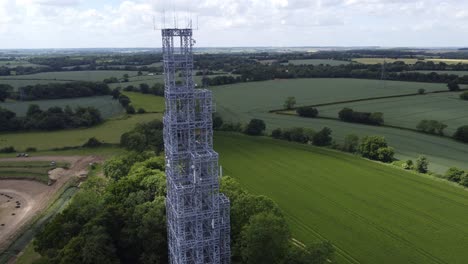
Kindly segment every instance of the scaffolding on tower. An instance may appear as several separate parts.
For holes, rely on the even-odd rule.
[[[193,46],[192,29],[167,28],[162,30],[163,58],[165,85],[165,98],[166,106],[164,118],[164,140],[166,160],[167,190],[167,198],[166,202],[167,212],[168,232],[169,264],[230,264],[230,204],[228,198],[219,192],[219,176],[218,155],[213,149],[212,114],[214,110],[211,91],[206,89],[195,89],[195,84],[193,80]]]

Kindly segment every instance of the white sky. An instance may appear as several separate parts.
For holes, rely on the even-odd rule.
[[[468,0],[422,0],[418,1],[406,0],[169,0],[165,1],[157,0],[0,0],[0,48],[79,48],[102,47],[160,47],[160,33],[153,30],[153,16],[159,28],[162,20],[162,11],[166,9],[166,21],[173,21],[173,9],[177,14],[181,26],[188,10],[195,21],[198,16],[199,29],[195,34],[198,47],[255,46],[442,46],[468,46]]]

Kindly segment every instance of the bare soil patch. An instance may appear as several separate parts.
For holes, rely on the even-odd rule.
[[[56,193],[71,179],[86,174],[90,163],[99,163],[103,161],[102,157],[94,156],[71,156],[67,157],[53,156],[43,156],[39,157],[32,157],[22,161],[45,161],[68,162],[71,167],[67,170],[59,168],[49,172],[49,177],[55,181],[54,185],[48,186],[45,184],[30,180],[14,180],[10,179],[4,180],[0,180],[0,251],[2,251],[11,243],[13,238],[18,234],[25,225],[46,208],[51,202]],[[5,158],[0,161],[18,161],[18,158]]]

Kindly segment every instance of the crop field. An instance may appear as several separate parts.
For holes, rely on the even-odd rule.
[[[95,107],[100,111],[103,118],[107,119],[120,114],[123,113],[124,109],[117,100],[113,100],[111,96],[95,96],[93,97],[79,98],[61,99],[49,100],[27,101],[11,101],[0,103],[0,107],[8,109],[14,112],[19,116],[25,116],[28,108],[32,104],[36,104],[40,106],[44,110],[54,106],[64,107],[68,105],[73,109],[79,106],[84,107]]]
[[[289,60],[289,62],[285,64],[304,65],[318,65],[322,64],[325,65],[336,66],[351,63],[348,61],[332,60],[320,59],[306,59],[302,60]]]
[[[421,60],[414,58],[397,58],[399,59],[391,58],[356,58],[352,60],[359,63],[368,64],[380,64],[384,62],[388,63],[392,63],[398,61],[402,61],[406,63],[407,64],[414,64],[419,61],[427,62],[428,61],[433,61],[434,63],[438,63],[443,62],[447,64],[456,64],[461,63],[463,64],[468,63],[468,60],[460,59],[436,59],[432,58]]]
[[[408,172],[385,165],[365,160],[349,154],[261,137],[250,137],[238,134],[224,133],[215,133],[215,150],[220,153],[220,163],[223,167],[224,175],[234,176],[241,184],[254,193],[266,195],[276,201],[283,210],[292,228],[294,237],[302,242],[315,242],[319,240],[329,240],[337,247],[337,263],[464,263],[468,257],[466,246],[468,242],[468,192],[445,181]]]
[[[102,81],[107,78],[114,77],[118,78],[122,78],[124,74],[128,74],[131,78],[137,75],[137,71],[108,71],[102,70],[100,71],[78,71],[56,72],[46,72],[34,74],[27,75],[9,76],[4,76],[0,77],[0,83],[4,83],[9,84],[16,88],[21,87],[27,85],[33,85],[39,83],[49,83],[57,81],[61,82],[74,81]]]
[[[13,146],[18,150],[23,150],[29,147],[34,147],[40,150],[49,150],[53,148],[61,148],[69,146],[82,146],[90,137],[95,137],[99,140],[105,143],[111,143],[115,144],[120,142],[120,136],[124,133],[132,130],[137,123],[149,122],[153,120],[162,118],[161,114],[150,113],[148,114],[141,114],[128,116],[126,115],[113,118],[108,120],[102,124],[91,128],[74,129],[48,132],[26,132],[4,133],[0,134],[0,148],[8,146]]]
[[[145,75],[141,76],[136,76],[129,79],[129,82],[120,83],[116,83],[110,84],[110,87],[113,88],[121,87],[122,88],[126,87],[130,85],[137,87],[142,83],[145,83],[151,86],[157,83],[163,84],[164,82],[164,76],[162,75],[154,75],[152,76]],[[194,80],[196,84],[200,87],[202,84],[202,80],[203,76],[194,76]],[[213,75],[207,75],[207,77],[213,77],[222,75],[224,74],[217,74]],[[233,75],[231,76],[235,76],[237,75]]]
[[[247,123],[251,118],[257,118],[265,120],[268,132],[276,128],[304,127],[318,130],[329,126],[333,131],[332,136],[337,143],[342,143],[346,135],[355,134],[361,137],[368,135],[380,135],[385,137],[391,146],[396,149],[396,157],[403,160],[410,159],[415,160],[420,154],[428,157],[430,163],[429,167],[432,171],[443,173],[450,167],[454,166],[468,169],[468,149],[467,145],[445,138],[392,128],[361,125],[332,120],[305,118],[268,113],[269,110],[283,108],[283,103],[286,97],[295,95],[298,105],[307,105],[380,96],[409,93],[413,93],[419,88],[423,88],[429,91],[446,89],[445,84],[433,84],[406,82],[387,82],[384,89],[379,81],[367,80],[339,79],[298,79],[294,80],[285,80],[247,83],[232,85],[212,87],[218,113],[227,121]]]
[[[125,92],[124,90],[123,94],[129,97],[131,101],[131,103],[137,111],[140,108],[144,109],[147,112],[155,112],[160,113],[164,112],[165,106],[165,104],[164,97],[152,95],[153,94],[144,94],[136,92]]]
[[[445,130],[446,134],[451,135],[455,132],[458,127],[468,124],[468,102],[459,99],[459,93],[438,93],[436,94],[431,94],[397,98],[392,98],[340,104],[318,107],[320,117],[321,116],[337,118],[340,110],[347,107],[357,111],[372,112],[382,112],[384,115],[385,124],[414,129],[420,121],[425,119],[440,121],[449,126]]]
[[[17,178],[22,179],[32,179],[47,184],[49,179],[48,171],[54,168],[61,168],[69,166],[65,163],[58,163],[53,168],[50,164],[50,161],[13,161],[15,162],[10,161],[8,162],[2,161],[0,164],[0,179],[13,179]]]
[[[19,66],[26,67],[44,67],[46,66],[31,63],[27,61],[21,60],[5,61],[1,61],[0,59],[0,67],[7,67],[11,68]]]

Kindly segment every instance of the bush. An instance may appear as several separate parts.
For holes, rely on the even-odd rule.
[[[310,107],[298,107],[296,111],[299,116],[306,117],[310,117],[312,118],[317,116],[318,114],[318,110],[316,108]]]
[[[93,148],[98,147],[102,145],[102,142],[101,142],[97,139],[94,137],[90,138],[89,138],[87,142],[84,145],[83,143],[83,147]]]
[[[135,114],[135,109],[132,105],[128,105],[126,108],[126,113],[132,115],[130,114]]]
[[[357,135],[353,134],[350,134],[345,137],[344,144],[342,150],[347,152],[354,153],[358,150],[359,141],[359,137]]]
[[[12,146],[8,146],[10,147],[5,147],[0,149],[0,153],[12,153],[16,152],[15,148]]]
[[[463,176],[462,177],[460,181],[459,184],[465,187],[468,187],[468,174],[467,174]]]
[[[451,91],[459,91],[460,89],[458,82],[454,81],[450,81],[447,85],[448,89]]]
[[[245,133],[249,135],[261,135],[266,128],[266,126],[263,120],[257,119],[252,119],[247,126],[245,130]]]
[[[454,167],[453,167],[449,169],[448,169],[444,176],[447,180],[455,182],[460,182],[462,178],[465,173],[464,171],[458,168]]]
[[[38,150],[34,147],[28,147],[28,149],[27,147],[25,151],[28,152],[35,152]]]
[[[444,135],[443,129],[447,128],[447,125],[441,122],[434,120],[422,120],[416,127],[419,131],[430,134]]]
[[[222,127],[223,123],[223,119],[222,118],[219,114],[213,113],[212,118],[213,122],[212,125],[213,123],[213,128],[214,130],[218,130]]]
[[[314,135],[312,139],[312,143],[317,146],[327,146],[331,144],[332,142],[332,136],[331,138],[332,131],[330,128],[326,127],[324,127],[324,128]]]
[[[464,100],[468,100],[468,91],[466,91],[460,95],[460,99]]]
[[[275,129],[274,129],[271,134],[271,138],[272,137],[276,139],[281,139],[282,137],[282,130],[279,128]]]
[[[285,100],[284,107],[286,109],[291,109],[295,106],[296,102],[296,101],[295,97],[289,97]]]
[[[380,125],[384,124],[383,113],[377,112],[372,113],[370,112],[358,112],[353,110],[349,108],[344,108],[339,112],[338,116],[340,120],[347,122],[351,122],[367,124],[374,125]]]
[[[393,148],[389,147],[382,147],[384,148],[379,148],[377,152],[378,156],[378,160],[384,162],[388,163],[393,161],[394,159],[394,154],[395,152]]]
[[[142,108],[139,108],[137,112],[138,114],[142,114],[146,113],[146,110]]]
[[[407,170],[411,170],[414,169],[414,164],[412,160],[408,160],[403,164],[403,168]]]
[[[453,137],[457,140],[467,143],[468,143],[468,125],[464,125],[466,126],[459,127],[455,133]]]
[[[419,156],[416,162],[416,170],[421,173],[427,173],[428,171],[428,167],[429,163],[426,157],[424,156]]]
[[[419,90],[418,88],[418,94],[423,95],[421,94],[425,94],[425,92],[426,92],[424,88],[420,88]]]
[[[224,131],[242,132],[243,131],[243,127],[241,123],[223,123],[219,129],[219,130]]]
[[[362,156],[373,160],[379,160],[379,149],[388,147],[388,145],[384,137],[378,136],[367,136],[362,139],[361,144],[360,144],[358,149]]]

